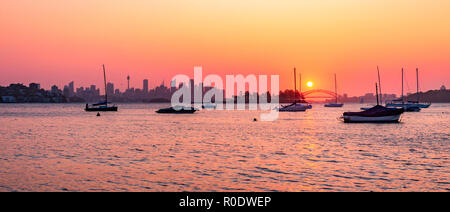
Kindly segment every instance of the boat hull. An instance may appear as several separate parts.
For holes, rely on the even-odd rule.
[[[405,108],[406,110],[409,107],[411,107],[426,108],[430,107],[431,104],[426,104],[410,103],[403,103],[405,104],[399,103],[389,103],[385,105],[387,106],[385,107],[408,107],[406,108]]]
[[[118,111],[118,107],[114,106],[112,107],[106,107],[90,108],[85,108],[85,111],[90,112],[106,111]]]
[[[409,104],[386,104],[386,107],[391,108],[402,108],[406,111],[404,112],[418,112],[422,109],[416,104],[411,104],[407,103]]]
[[[195,110],[181,110],[179,111],[156,111],[156,113],[165,114],[191,114],[195,112]]]
[[[399,121],[401,114],[397,114],[399,115],[382,116],[378,117],[374,117],[356,116],[348,116],[344,115],[343,118],[345,123],[395,123],[399,122]]]
[[[325,104],[324,107],[342,107],[343,105],[344,104],[330,103],[329,104]]]
[[[418,104],[416,105],[420,108],[429,108],[431,104]]]
[[[294,103],[293,104],[285,106],[283,106],[277,110],[280,112],[303,112],[307,110],[307,109],[311,109],[312,106],[311,105],[307,105]]]
[[[416,106],[414,107],[409,107],[405,108],[405,112],[420,112],[421,110],[421,108]]]
[[[184,109],[185,108],[177,110],[173,108],[163,108],[165,109],[160,109],[154,112],[157,112],[155,113],[170,114],[191,114],[196,112],[196,110],[194,108]]]
[[[287,108],[288,109],[282,108],[277,111],[282,112],[302,112],[306,111],[306,108],[297,108],[293,109]]]
[[[400,117],[403,112],[405,111],[404,108],[389,108],[378,105],[375,106],[369,109],[359,112],[344,112],[341,118],[344,122],[349,123],[361,123],[368,122],[372,123],[395,122],[399,122]]]

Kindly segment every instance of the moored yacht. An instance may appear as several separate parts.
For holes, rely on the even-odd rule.
[[[402,97],[399,99],[393,100],[389,102],[386,103],[386,106],[389,107],[401,107],[405,108],[406,111],[413,111],[415,112],[420,111],[421,108],[427,108],[432,104],[430,103],[420,103],[419,86],[418,68],[416,68],[416,79],[417,89],[416,96],[417,100],[415,101],[410,101],[404,102],[403,89],[403,68],[402,71]]]
[[[343,105],[342,103],[338,103],[337,85],[336,77],[336,73],[334,76],[335,76],[335,96],[336,94],[335,99],[335,103],[328,103],[323,106],[325,107],[342,107]]]
[[[85,109],[85,111],[89,112],[100,111],[117,111],[118,109],[119,108],[115,105],[111,106],[108,106],[108,102],[106,86],[106,76],[105,65],[103,64],[104,79],[105,87],[105,101],[93,104],[91,106],[88,104],[86,104]]]
[[[289,105],[281,105],[281,108],[278,109],[279,112],[302,112],[308,110],[306,109],[311,109],[312,107],[311,105],[307,105],[299,103],[293,103]]]
[[[365,123],[363,122],[372,123],[395,122],[399,122],[400,117],[404,110],[403,108],[390,108],[384,107],[380,105],[376,105],[376,106],[366,110],[358,112],[344,112],[342,118],[344,122],[349,123]]]
[[[277,109],[280,112],[302,112],[312,108],[312,105],[308,104],[304,104],[302,103],[306,103],[303,99],[302,101],[301,92],[301,85],[300,88],[300,99],[301,100],[297,101],[297,95],[296,76],[296,69],[294,66],[294,91],[294,101],[292,104],[286,105],[281,105],[281,107]],[[299,75],[300,79],[300,86],[301,84],[301,75]]]
[[[405,98],[403,94],[403,81],[404,71],[402,67],[402,81],[401,86],[402,84],[401,94],[401,98],[386,102],[386,107],[391,108],[403,108],[405,112],[418,112],[422,109],[418,105],[411,102],[404,102]],[[417,91],[417,96],[418,94],[418,90]],[[418,86],[416,87],[418,88]]]
[[[363,111],[357,112],[344,112],[341,118],[345,123],[380,123],[399,122],[401,115],[405,110],[402,108],[389,108],[379,105],[378,92],[377,84],[376,83],[377,97],[377,105],[373,107]]]

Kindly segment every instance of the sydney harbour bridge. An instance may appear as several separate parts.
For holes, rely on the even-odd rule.
[[[337,95],[335,92],[327,90],[321,89],[312,89],[314,90],[310,90],[302,92],[300,94],[301,99],[305,100],[310,99],[330,99],[330,98],[334,99],[338,96]]]

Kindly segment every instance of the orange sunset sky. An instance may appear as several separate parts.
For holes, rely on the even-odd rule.
[[[377,80],[376,65],[380,66],[383,92],[400,94],[401,67],[406,69],[406,88],[410,93],[415,91],[415,67],[420,69],[421,90],[437,89],[442,85],[450,86],[450,0],[232,0],[122,0],[1,0],[0,5],[0,85],[5,86],[11,83],[23,83],[38,82],[46,89],[55,84],[61,87],[74,79],[76,87],[94,84],[101,87],[103,82],[101,64],[106,64],[108,81],[114,82],[116,87],[122,90],[126,87],[126,75],[131,75],[131,86],[141,89],[143,78],[149,78],[151,88],[165,80],[166,85],[175,74],[193,74],[193,66],[203,66],[203,74],[280,74],[280,89],[293,88],[293,66],[302,74],[303,82],[302,89],[306,90],[306,80],[314,81],[314,88],[333,89],[333,73],[337,73],[339,92],[351,95],[362,95],[368,92],[374,92],[374,84]]]

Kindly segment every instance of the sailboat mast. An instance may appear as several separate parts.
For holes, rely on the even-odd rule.
[[[379,89],[380,99],[381,105],[383,101],[382,100],[382,95],[381,84],[380,75],[379,68],[377,65],[378,79],[378,83]]]
[[[107,91],[106,76],[105,69],[105,65],[103,64],[104,79],[105,89],[105,104],[107,107],[107,101],[108,103],[107,96]]]
[[[376,87],[376,95],[377,105],[379,105],[378,92],[378,88],[377,83],[375,83]]]
[[[296,69],[294,66],[294,85],[295,89],[294,98],[294,104],[296,101],[296,95],[297,91],[296,82]]]
[[[302,86],[301,73],[299,73],[299,92],[300,96],[299,99],[301,103],[302,97],[302,90],[301,92],[302,89],[301,88]]]
[[[419,82],[418,78],[419,80],[418,75],[418,68],[416,68],[416,74],[417,88],[417,95],[416,93],[417,97],[417,103],[419,103]]]
[[[402,104],[404,104],[404,100],[403,89],[403,80],[404,82],[403,77],[403,72],[404,72],[402,67],[402,78],[401,76],[402,80],[402,84],[401,82],[402,86],[401,94]]]
[[[336,94],[335,98],[336,96],[335,100],[336,104],[338,103],[338,99],[337,88],[337,83],[336,74],[334,74],[335,82],[335,96]]]

